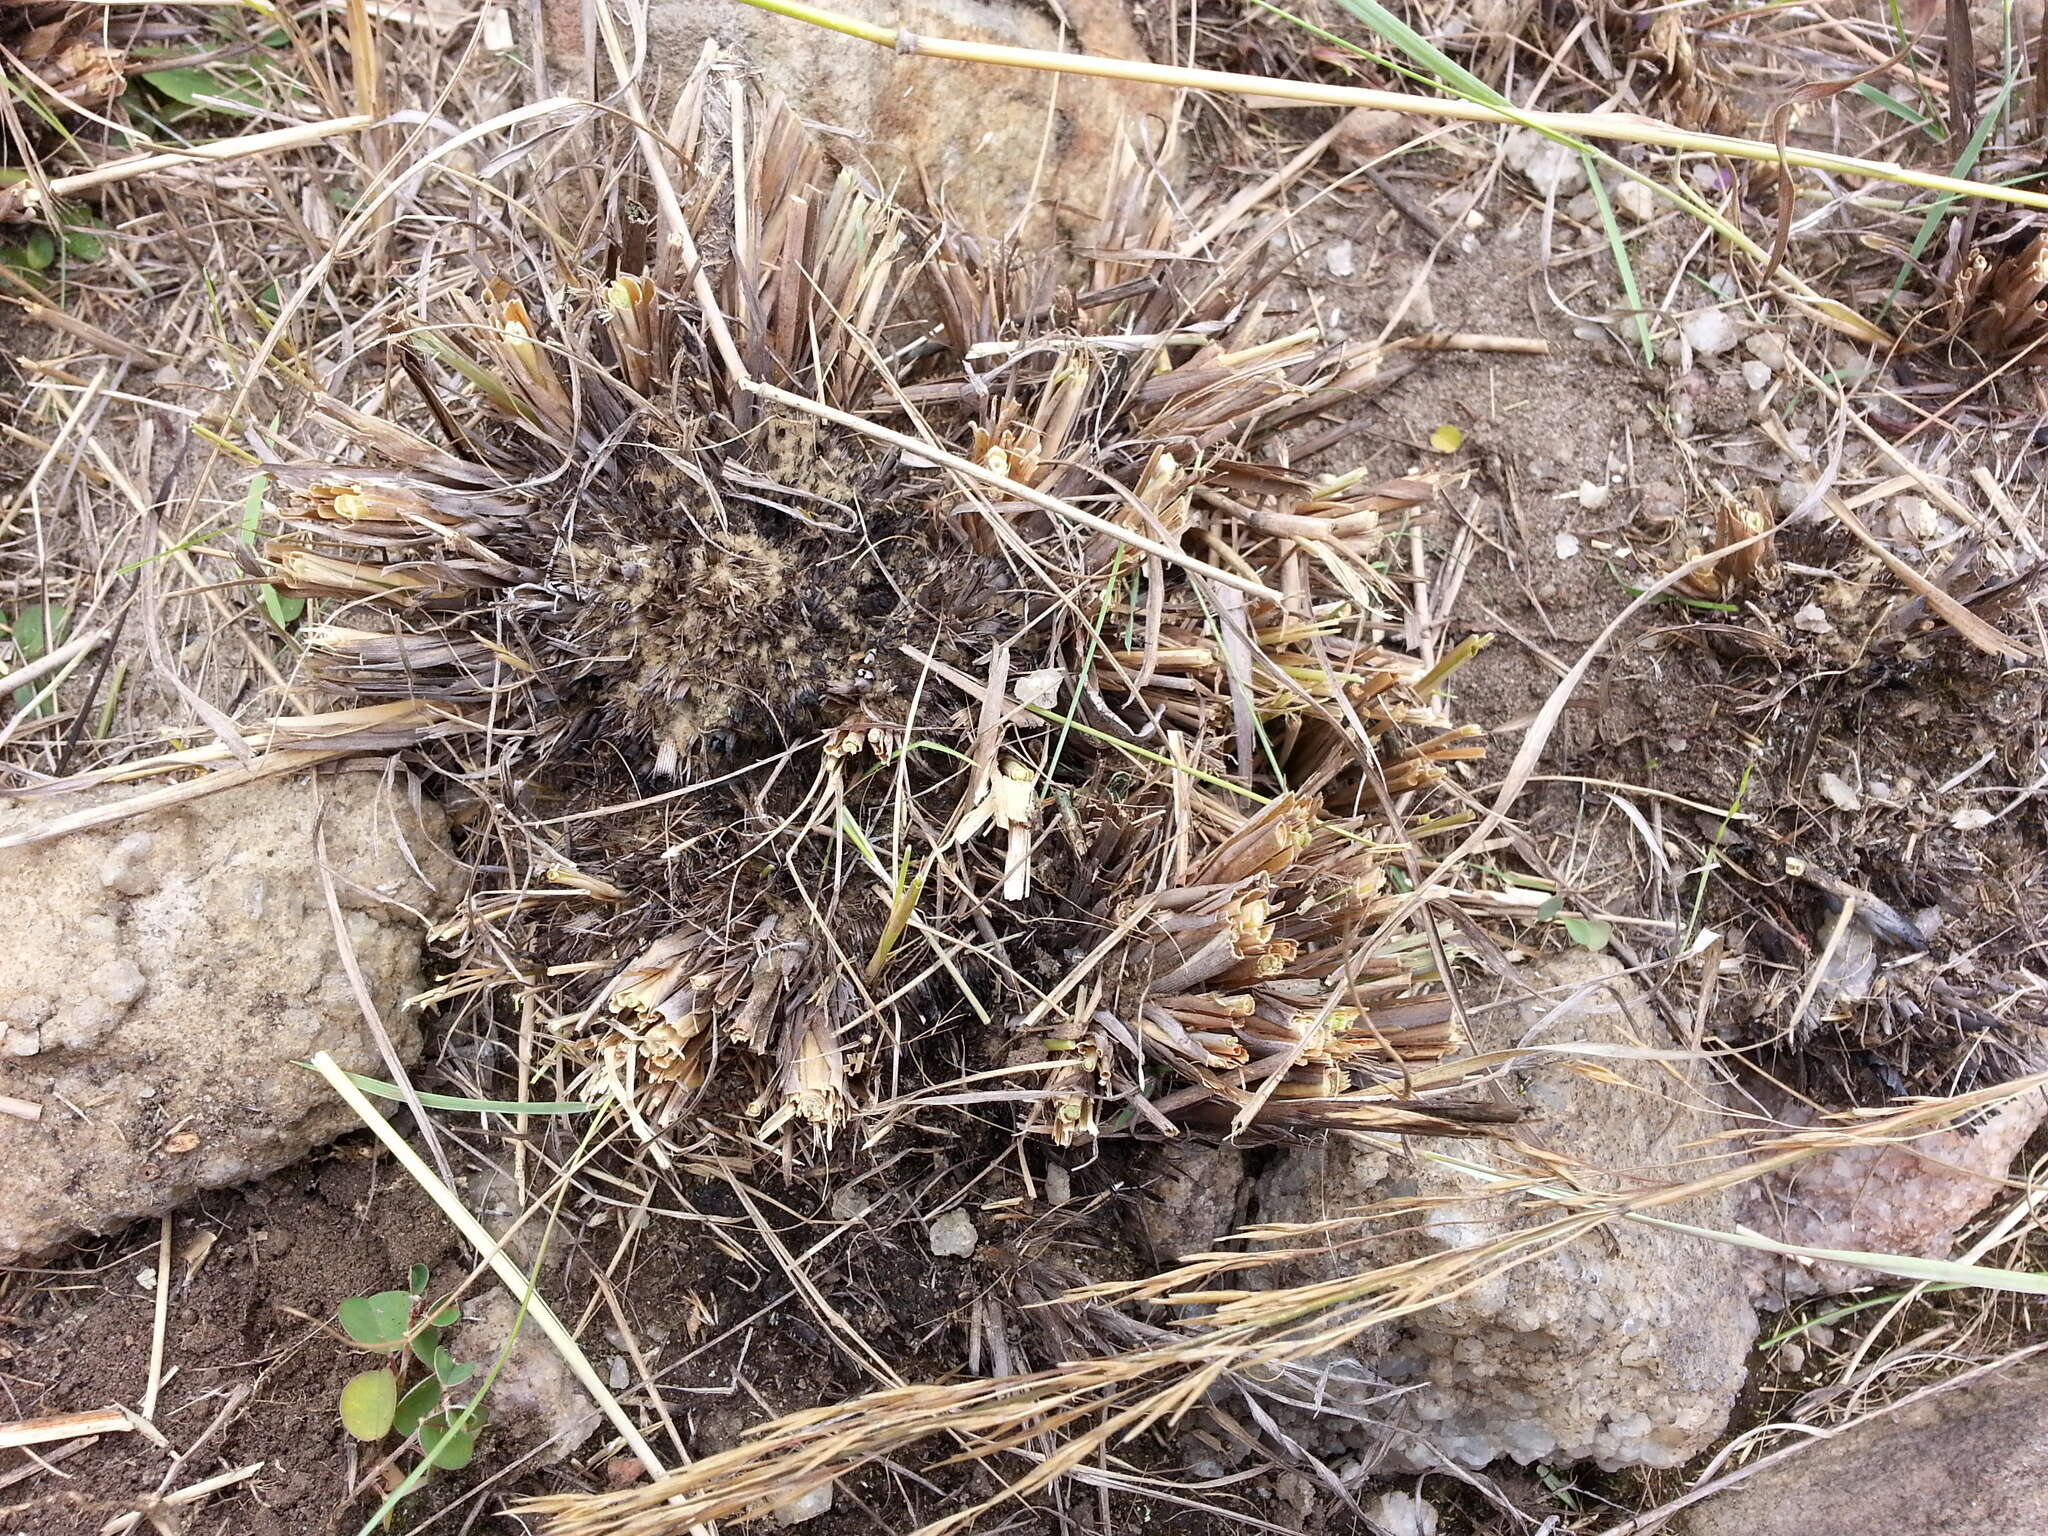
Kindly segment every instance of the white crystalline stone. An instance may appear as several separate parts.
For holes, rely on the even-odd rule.
[[[1333,243],[1325,251],[1325,266],[1330,275],[1341,278],[1349,277],[1355,274],[1354,250],[1351,241],[1344,240]]]
[[[1048,668],[1027,673],[1017,679],[1013,688],[1014,695],[1020,702],[1047,708],[1055,707],[1065,684],[1065,673],[1059,668]]]
[[[1808,603],[1794,614],[1792,623],[1795,628],[1811,634],[1824,635],[1834,633],[1834,625],[1818,603]]]
[[[1370,1509],[1368,1517],[1375,1526],[1390,1536],[1437,1536],[1438,1518],[1435,1508],[1418,1495],[1404,1492],[1391,1492],[1383,1495]]]
[[[1775,332],[1763,331],[1752,335],[1745,340],[1744,349],[1751,358],[1763,363],[1774,371],[1783,369],[1788,361],[1783,337]]]
[[[1679,322],[1681,335],[1695,353],[1704,356],[1716,356],[1731,350],[1740,339],[1735,323],[1724,311],[1717,308],[1708,308],[1692,312]]]
[[[1949,818],[1949,824],[1952,829],[1960,831],[1973,831],[1990,824],[1995,818],[1995,813],[1988,808],[1972,806],[1958,810]]]
[[[1741,365],[1741,371],[1746,385],[1753,391],[1761,391],[1769,385],[1774,375],[1770,367],[1761,361],[1754,359],[1747,359]]]
[[[1556,535],[1555,546],[1556,557],[1560,560],[1569,560],[1577,556],[1581,549],[1581,542],[1575,534],[1568,532],[1560,532]]]
[[[807,1522],[830,1511],[833,1506],[836,1484],[828,1482],[775,1506],[774,1514],[778,1525],[785,1528],[793,1527]]]
[[[1620,213],[1637,223],[1646,223],[1658,213],[1663,206],[1663,201],[1651,187],[1631,179],[1623,179],[1611,190],[1611,202]]]
[[[1539,193],[1552,196],[1567,196],[1587,184],[1584,164],[1578,152],[1529,129],[1523,129],[1509,135],[1504,148],[1507,163],[1526,177]]]
[[[1816,776],[1817,787],[1836,808],[1846,812],[1860,811],[1863,807],[1863,801],[1852,786],[1832,771],[1825,771]]]
[[[932,1222],[928,1230],[928,1238],[932,1252],[937,1256],[964,1258],[971,1256],[978,1245],[978,1234],[972,1220],[964,1210],[957,1207],[944,1213]]]

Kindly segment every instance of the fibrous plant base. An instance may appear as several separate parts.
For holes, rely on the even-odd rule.
[[[1264,243],[1168,216],[1130,165],[1086,255],[988,244],[884,201],[775,105],[714,122],[700,76],[677,118],[682,161],[664,165],[685,230],[647,229],[622,198],[552,247],[493,250],[489,280],[423,315],[394,351],[437,431],[327,403],[360,452],[352,463],[277,465],[267,575],[286,591],[334,600],[306,639],[314,673],[346,699],[429,704],[445,762],[477,798],[508,879],[447,935],[470,951],[443,993],[499,986],[537,991],[587,1090],[611,1089],[658,1129],[713,1087],[741,1087],[767,1133],[804,1127],[824,1137],[914,1088],[905,1044],[946,1030],[975,1030],[1023,1129],[1070,1143],[1108,1134],[1272,1133],[1331,1126],[1468,1131],[1492,1113],[1420,1092],[1410,1069],[1446,1056],[1457,1036],[1435,954],[1405,916],[1449,764],[1483,750],[1435,701],[1461,651],[1435,661],[1405,653],[1378,558],[1389,522],[1427,512],[1430,484],[1308,476],[1257,452],[1376,377],[1378,348],[1326,342],[1263,311]],[[614,183],[647,194],[620,151]]]

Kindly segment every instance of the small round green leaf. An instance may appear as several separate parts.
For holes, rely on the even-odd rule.
[[[339,1412],[344,1428],[355,1438],[365,1441],[380,1440],[391,1431],[398,1404],[397,1378],[390,1370],[380,1368],[363,1372],[351,1378],[342,1389],[339,1400]]]
[[[437,1327],[427,1324],[412,1335],[410,1342],[411,1352],[422,1365],[432,1368],[436,1351],[440,1346],[441,1330]]]
[[[408,1290],[416,1297],[424,1293],[430,1277],[430,1269],[424,1264],[417,1263],[409,1267],[408,1278]]]
[[[431,1365],[435,1375],[442,1386],[451,1388],[465,1382],[475,1373],[477,1366],[474,1362],[466,1363],[457,1363],[446,1348],[442,1347],[435,1350]]]
[[[400,1435],[409,1436],[417,1430],[424,1419],[438,1407],[440,1402],[441,1384],[435,1377],[428,1377],[412,1386],[398,1402],[392,1423],[392,1429]]]
[[[366,1348],[388,1350],[398,1348],[403,1344],[410,1325],[413,1297],[405,1291],[388,1291],[367,1297],[354,1297],[343,1301],[337,1311],[340,1324],[354,1342]]]
[[[476,1436],[472,1430],[450,1430],[446,1420],[436,1419],[421,1424],[419,1433],[426,1463],[436,1468],[447,1470],[458,1470],[467,1465],[473,1456]]]

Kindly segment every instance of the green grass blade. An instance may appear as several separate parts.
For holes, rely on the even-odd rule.
[[[1946,137],[1945,132],[1937,121],[1909,104],[1867,82],[1862,82],[1850,88],[1853,93],[1910,125],[1938,142]]]
[[[1885,316],[1948,213],[1959,199],[1952,195],[1943,195],[1934,201],[1922,222],[1909,249],[1908,259],[1901,266],[1880,313],[1880,321]],[[2008,79],[1991,111],[1985,113],[1956,162],[1952,174],[1958,177],[1969,177],[1997,123],[2001,118],[2014,88],[2014,82]]]
[[[1507,98],[1452,59],[1376,0],[1338,0],[1339,5],[1374,31],[1377,35],[1435,76],[1443,86],[1468,99],[1499,107],[1509,106]]]
[[[1650,325],[1624,238],[1620,229],[1597,163],[1590,152],[1580,151],[1587,177],[1622,285],[1626,304],[1634,320],[1645,365],[1653,365],[1655,360]]]

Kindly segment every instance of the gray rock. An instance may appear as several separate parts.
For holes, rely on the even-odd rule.
[[[435,911],[458,887],[437,807],[408,805],[375,774],[263,781],[100,829],[0,853],[0,1094],[39,1108],[39,1119],[0,1115],[0,1262],[13,1262],[84,1233],[98,1233],[171,1209],[194,1193],[264,1175],[357,1124],[318,1077],[293,1064],[324,1048],[348,1069],[388,1076],[342,967],[314,856],[314,821],[323,804],[327,854],[349,938],[369,992],[402,1055],[418,1055],[418,1025],[399,1005],[422,981],[421,913]],[[133,793],[119,788],[0,808],[0,835]]]
[[[2048,1364],[2038,1358],[1906,1406],[1762,1469],[1737,1486],[1679,1514],[1667,1530],[1671,1536],[1872,1536],[2038,1536],[2048,1525]]]
[[[543,1465],[565,1460],[604,1423],[603,1413],[529,1315],[522,1320],[516,1300],[500,1290],[486,1299],[478,1316],[454,1330],[448,1342],[451,1354],[460,1362],[478,1364],[478,1379],[487,1377],[502,1354],[503,1360],[490,1387],[487,1405],[494,1433],[506,1433],[525,1444],[546,1447],[538,1458]]]
[[[882,47],[722,0],[654,0],[648,12],[648,52],[655,99],[663,102],[681,85],[711,38],[754,68],[766,89],[786,96],[801,115],[845,134],[839,143],[861,151],[886,180],[915,188],[923,174],[952,212],[987,232],[1000,233],[1016,221],[1033,187],[1040,203],[1095,213],[1117,138],[1129,127],[1170,118],[1173,95],[1153,86],[1076,77],[1054,79],[1040,72],[902,56]],[[1002,0],[846,0],[836,9],[860,19],[920,33],[1037,49],[1144,58],[1128,9],[1112,0],[1073,0],[1055,9]],[[583,50],[577,0],[543,0],[539,7],[559,88],[574,84]]]
[[[1401,1432],[1396,1455],[1413,1465],[1427,1462],[1425,1446],[1459,1464],[1477,1467],[1503,1456],[1522,1462],[1592,1461],[1606,1468],[1676,1466],[1708,1446],[1723,1427],[1742,1384],[1755,1325],[1737,1249],[1679,1233],[1616,1220],[1602,1231],[1524,1262],[1367,1338],[1360,1358],[1388,1384],[1407,1391],[1377,1412]],[[1522,1133],[1591,1171],[1587,1184],[1618,1189],[1685,1178],[1699,1142],[1725,1127],[1717,1099],[1702,1074],[1667,1063],[1612,1060],[1589,1073],[1560,1065],[1521,1074],[1520,1092],[1545,1115]],[[1522,1211],[1423,1159],[1406,1164],[1356,1144],[1334,1141],[1287,1156],[1262,1182],[1258,1214],[1268,1221],[1316,1221],[1383,1200],[1418,1197],[1434,1202],[1364,1245],[1330,1250],[1301,1264],[1294,1280],[1349,1273],[1377,1264],[1491,1242],[1556,1214],[1548,1205]],[[1481,1049],[1510,1043],[1540,1026],[1544,1044],[1581,1039],[1669,1048],[1671,1041],[1635,986],[1607,958],[1576,951],[1526,967],[1520,980],[1545,995],[1480,1017]],[[1658,1215],[1726,1229],[1734,1216],[1726,1196],[1659,1210]],[[1439,1142],[1421,1145],[1481,1163],[1501,1159],[1483,1144]]]

